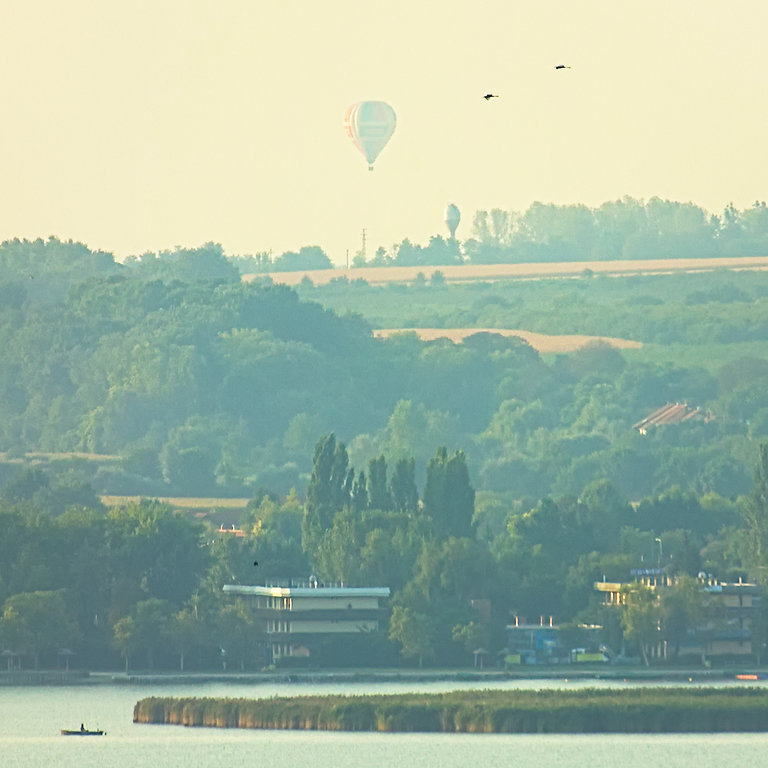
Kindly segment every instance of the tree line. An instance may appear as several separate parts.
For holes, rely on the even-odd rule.
[[[652,198],[646,201],[626,197],[592,208],[582,204],[560,205],[535,202],[524,212],[495,209],[475,212],[470,236],[461,242],[434,235],[424,247],[406,239],[390,248],[379,247],[370,259],[360,250],[353,259],[353,266],[436,266],[466,263],[485,264],[685,258],[705,258],[768,255],[768,209],[764,201],[756,201],[751,207],[739,210],[730,203],[720,215],[711,214],[695,204]]]
[[[591,583],[605,572],[622,581],[638,563],[657,562],[657,538],[664,540],[664,567],[693,576],[702,569],[726,579],[760,572],[763,518],[752,505],[754,460],[768,435],[768,376],[762,349],[768,279],[762,273],[694,275],[469,286],[420,285],[377,288],[351,283],[293,290],[264,281],[246,284],[218,245],[151,255],[120,266],[110,255],[54,239],[1,244],[0,501],[9,529],[21,538],[0,557],[0,586],[11,623],[24,614],[57,617],[57,644],[69,643],[99,664],[136,664],[259,665],[244,649],[255,647],[241,606],[221,606],[219,587],[228,580],[250,583],[256,558],[267,576],[315,572],[332,581],[389,583],[394,589],[388,634],[380,638],[380,651],[427,664],[466,660],[468,649],[499,643],[509,614],[599,620]],[[425,326],[526,327],[541,331],[636,335],[648,344],[641,357],[597,343],[567,355],[543,356],[521,340],[479,332],[462,343],[421,341],[414,335],[374,339],[372,327]],[[98,497],[106,493],[144,496],[199,495],[250,496],[246,542],[219,536],[151,501],[107,511]],[[177,525],[185,548],[173,555],[192,564],[184,588],[167,595],[154,581],[172,566],[153,563],[149,532]],[[667,401],[689,402],[712,416],[640,433],[631,425]],[[80,587],[92,586],[75,563],[98,563],[104,558],[103,586],[90,590],[88,609],[80,606]],[[18,623],[7,644],[51,654]],[[71,546],[72,560],[58,551],[58,540]],[[610,624],[616,638],[631,629]],[[228,648],[218,641],[227,625]]]
[[[506,627],[515,616],[556,615],[565,641],[578,642],[580,624],[603,626],[599,642],[644,658],[651,643],[667,641],[673,661],[682,639],[713,615],[695,577],[703,570],[729,582],[752,576],[762,581],[768,559],[768,445],[761,448],[752,492],[736,501],[673,491],[631,504],[605,479],[592,484],[578,497],[543,498],[532,506],[499,510],[500,525],[493,529],[478,506],[464,453],[439,447],[428,463],[425,483],[419,492],[412,458],[389,466],[381,455],[359,470],[350,464],[346,448],[331,432],[316,443],[306,498],[265,493],[253,498],[239,520],[242,537],[149,500],[109,509],[72,505],[56,516],[31,502],[2,503],[0,551],[0,641],[11,669],[21,658],[26,666],[62,666],[61,653],[73,653],[72,666],[94,668],[263,669],[268,639],[243,601],[225,599],[221,587],[315,574],[322,582],[342,581],[351,586],[389,586],[393,591],[378,633],[333,640],[314,649],[312,665],[467,665],[478,647],[496,656],[506,647]],[[658,600],[638,586],[628,592],[626,610],[604,605],[593,587],[595,581],[632,582],[634,568],[659,568],[677,583]],[[758,612],[753,641],[759,654],[766,624]]]
[[[748,492],[755,444],[768,436],[768,371],[763,356],[768,278],[761,273],[738,273],[460,286],[399,286],[376,288],[349,284],[294,290],[268,282],[244,284],[219,248],[178,251],[174,257],[142,260],[143,266],[121,265],[78,244],[52,240],[0,245],[8,270],[0,281],[0,336],[3,346],[0,388],[0,484],[11,479],[19,462],[48,462],[28,495],[43,491],[41,482],[64,494],[88,483],[99,494],[249,496],[262,486],[281,494],[307,486],[316,436],[332,430],[343,438],[357,465],[383,453],[391,463],[413,456],[419,482],[436,444],[466,451],[477,491],[512,500],[554,494],[579,494],[590,480],[605,476],[630,499],[675,487],[699,493],[713,492],[730,498]],[[446,340],[423,342],[409,335],[374,339],[371,328],[410,325],[430,327],[521,327],[548,333],[620,334],[646,343],[644,350],[629,353],[598,342],[567,355],[542,356],[521,340],[479,332],[458,345]],[[666,402],[686,402],[712,417],[639,435],[631,425]],[[92,461],[79,460],[73,453],[96,455]],[[57,454],[53,461],[32,454]]]

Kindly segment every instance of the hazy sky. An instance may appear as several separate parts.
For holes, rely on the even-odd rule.
[[[445,204],[455,202],[463,213],[458,239],[470,236],[473,213],[479,209],[525,210],[533,201],[595,205],[626,195],[692,201],[718,214],[730,200],[739,208],[768,197],[768,94],[765,44],[768,21],[767,0],[443,0],[390,0],[380,3],[340,0],[0,0],[0,239],[56,235],[124,255],[218,241],[230,255],[269,250],[278,253],[317,243],[339,264],[360,247],[360,229],[367,228],[369,253],[407,238],[422,243],[443,230]],[[342,130],[347,105],[367,99],[388,101],[398,113],[398,127],[372,172]],[[488,90],[501,95],[488,103],[481,98]]]

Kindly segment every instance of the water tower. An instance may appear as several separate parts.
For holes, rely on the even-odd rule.
[[[455,233],[460,221],[460,212],[458,208],[455,204],[451,203],[446,208],[444,216],[444,220],[449,230],[451,240],[455,239]]]

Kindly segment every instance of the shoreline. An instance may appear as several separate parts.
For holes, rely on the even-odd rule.
[[[367,670],[300,670],[276,672],[163,672],[149,671],[125,672],[39,670],[0,672],[0,687],[111,685],[115,686],[138,685],[196,685],[216,683],[250,685],[283,683],[356,683],[407,682],[483,682],[539,680],[613,680],[627,682],[700,682],[726,680],[734,680],[738,674],[755,674],[758,680],[768,676],[768,672],[758,668],[680,668],[670,669],[627,667],[615,667],[582,669],[566,666],[507,671],[499,670],[399,670],[395,669]]]

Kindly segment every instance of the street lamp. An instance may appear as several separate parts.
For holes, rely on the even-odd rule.
[[[663,556],[663,551],[662,540],[660,537],[656,537],[655,540],[659,545],[658,567],[661,568],[661,564]]]

